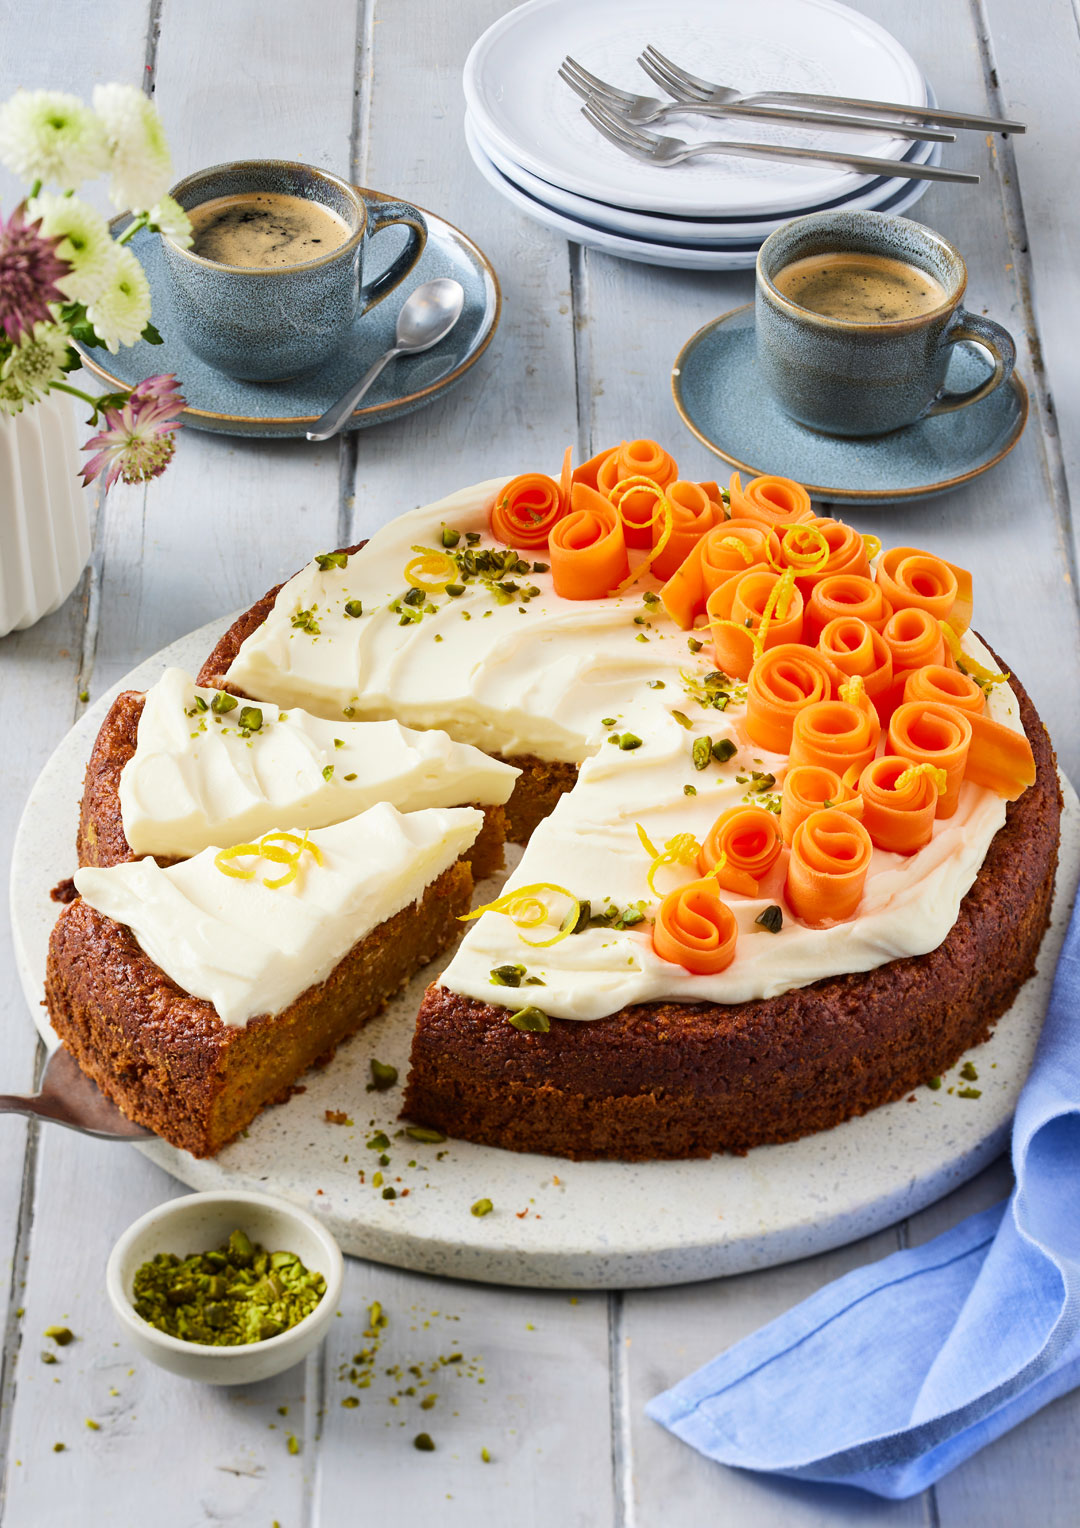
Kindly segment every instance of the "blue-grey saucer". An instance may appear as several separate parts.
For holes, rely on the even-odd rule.
[[[423,208],[428,230],[428,242],[414,270],[387,298],[357,320],[344,345],[316,371],[284,382],[250,382],[231,378],[197,357],[185,344],[170,319],[171,288],[164,265],[159,236],[141,230],[129,244],[145,270],[152,291],[153,321],[165,340],[159,347],[140,342],[113,355],[102,349],[80,350],[85,366],[113,389],[128,388],[151,375],[175,372],[187,402],[184,424],[218,433],[262,437],[300,437],[394,341],[396,319],[403,302],[418,284],[439,277],[455,277],[466,290],[463,314],[449,336],[427,352],[394,360],[381,374],[345,428],[358,429],[393,420],[424,406],[451,388],[479,358],[491,340],[499,319],[502,298],[494,269],[480,249],[454,226]],[[371,266],[386,249],[386,264],[399,246],[394,234],[386,233],[370,248]],[[365,197],[381,196],[365,189]]]
[[[866,507],[931,496],[956,487],[993,467],[1012,449],[1025,427],[1029,400],[1023,381],[1015,372],[1009,381],[981,401],[959,411],[930,418],[883,436],[867,439],[831,437],[806,428],[782,412],[757,370],[752,303],[716,318],[693,335],[677,357],[672,374],[673,399],[684,423],[709,449],[739,470],[752,476],[765,472],[790,477],[804,484],[815,498]],[[983,355],[966,344],[955,345],[947,379],[950,389],[967,389],[977,384],[990,370]]]

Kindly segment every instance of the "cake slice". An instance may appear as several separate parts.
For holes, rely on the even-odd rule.
[[[76,872],[77,899],[62,911],[50,942],[45,996],[54,1028],[83,1069],[126,1114],[196,1156],[214,1155],[267,1104],[286,1098],[305,1069],[330,1057],[339,1042],[357,1030],[422,966],[455,940],[474,884],[466,856],[484,821],[477,808],[429,808],[405,815],[384,802],[340,824],[299,834],[270,833],[259,843],[203,852],[165,869],[150,858]]]

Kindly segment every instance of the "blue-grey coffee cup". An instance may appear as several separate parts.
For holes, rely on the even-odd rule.
[[[351,232],[342,246],[311,260],[291,266],[260,268],[230,266],[203,258],[166,237],[161,244],[171,282],[171,322],[196,354],[230,376],[264,382],[292,377],[316,367],[340,346],[357,317],[378,303],[412,271],[424,248],[428,230],[422,213],[410,204],[365,193],[332,173],[306,164],[275,160],[229,162],[202,170],[181,180],[170,193],[186,211],[210,199],[256,191],[288,194],[318,201],[342,218]],[[402,223],[409,233],[406,245],[387,269],[364,286],[363,267],[368,244],[383,228]]]
[[[757,361],[762,378],[786,414],[822,433],[853,437],[881,435],[929,416],[956,410],[977,402],[1009,379],[1015,362],[1015,343],[999,323],[961,307],[968,275],[959,251],[936,231],[907,219],[874,212],[837,210],[807,215],[784,224],[763,242],[757,258],[755,318]],[[935,277],[947,295],[937,308],[912,318],[883,322],[852,321],[820,314],[803,307],[778,290],[773,280],[784,267],[801,258],[835,252],[860,252],[887,256],[915,266]],[[946,392],[945,381],[952,345],[971,340],[991,353],[994,371],[983,383],[963,393]]]

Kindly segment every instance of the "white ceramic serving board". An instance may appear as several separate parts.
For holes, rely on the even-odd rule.
[[[371,1057],[396,1065],[404,1082],[415,1013],[439,962],[417,976],[386,1011],[339,1051],[329,1067],[304,1078],[305,1092],[259,1116],[245,1136],[212,1160],[200,1161],[158,1140],[137,1148],[193,1189],[243,1188],[274,1192],[322,1217],[349,1253],[409,1269],[481,1281],[563,1288],[648,1287],[728,1275],[798,1259],[870,1234],[923,1208],[981,1170],[1004,1149],[1015,1102],[1031,1063],[1080,872],[1080,802],[1067,782],[1057,894],[1036,973],[987,1043],[973,1050],[982,1097],[964,1100],[947,1089],[963,1086],[955,1068],[938,1092],[922,1087],[908,1098],[824,1133],[790,1144],[690,1162],[578,1163],[460,1143],[422,1144],[399,1132],[400,1084],[387,1093],[366,1092]],[[57,748],[32,789],[18,829],[12,864],[14,943],[19,974],[36,1023],[48,1044],[56,1043],[42,1004],[47,941],[58,910],[48,891],[75,868],[75,832],[85,764],[101,721],[120,689],[146,689],[170,663],[196,671],[229,621],[208,624],[145,661],[91,707]],[[381,1187],[372,1184],[380,1153],[365,1144],[380,1129],[391,1139]],[[482,1197],[493,1201],[492,1213],[474,1217],[470,1207]],[[326,1111],[345,1113],[352,1124],[328,1123]],[[384,1186],[394,1186],[398,1198],[383,1199]]]

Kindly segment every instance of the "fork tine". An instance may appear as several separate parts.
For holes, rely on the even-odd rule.
[[[627,136],[620,131],[608,126],[607,122],[601,117],[596,107],[587,104],[581,109],[582,113],[594,128],[604,137],[622,151],[638,158],[648,158],[648,151],[639,147]]]
[[[714,83],[697,76],[682,68],[664,55],[654,45],[648,44],[644,53],[649,56],[654,63],[665,70],[686,89],[711,94],[715,87]]]
[[[567,54],[563,66],[575,73],[581,81],[592,88],[593,93],[605,98],[630,103],[635,99],[633,94],[616,87],[594,75]]]
[[[595,99],[591,104],[595,112],[615,130],[619,131],[630,141],[634,142],[641,148],[654,148],[660,141],[659,136],[635,123],[631,123],[605,102]]]
[[[648,154],[658,141],[655,136],[627,123],[625,119],[612,112],[602,101],[594,97],[582,110],[587,119],[606,137],[620,148],[640,154]]]
[[[645,55],[641,55],[636,61],[652,81],[674,98],[678,103],[687,104],[699,103],[705,98],[704,93],[689,89],[682,81],[669,74]]]
[[[581,98],[587,101],[598,93],[592,87],[579,80],[562,65],[558,71],[559,77]]]

